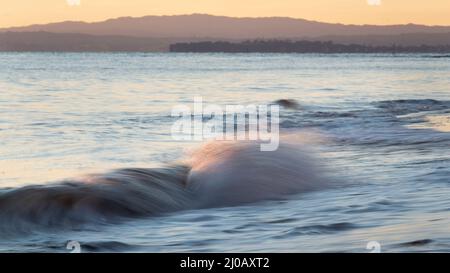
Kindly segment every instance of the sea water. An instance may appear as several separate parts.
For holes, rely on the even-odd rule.
[[[0,53],[0,252],[68,252],[68,242],[77,241],[83,252],[371,252],[366,248],[375,242],[382,252],[449,252],[450,246],[450,57],[424,54],[402,55],[367,54],[363,55],[266,54],[46,53]],[[297,192],[285,198],[207,207],[176,207],[154,215],[146,212],[158,196],[153,190],[144,196],[138,189],[121,186],[106,194],[96,183],[106,178],[118,183],[137,177],[136,172],[114,173],[113,169],[151,170],[138,177],[158,177],[157,186],[166,187],[175,180],[180,164],[190,157],[190,151],[203,143],[174,140],[170,130],[175,120],[170,114],[175,105],[192,105],[194,97],[202,97],[204,103],[223,105],[267,105],[281,99],[296,100],[299,106],[294,109],[280,108],[280,130],[282,134],[317,136],[320,141],[308,141],[302,145],[314,151],[314,160],[323,170],[318,172],[335,185],[306,192]],[[83,209],[100,206],[102,213],[85,218],[72,214],[81,201]],[[263,169],[261,175],[274,182],[267,190],[272,191],[279,186],[280,175]],[[105,203],[89,202],[91,196],[98,197],[99,190]],[[108,212],[118,211],[121,217],[109,219]],[[92,185],[86,178],[95,173]],[[178,202],[190,198],[180,194]]]

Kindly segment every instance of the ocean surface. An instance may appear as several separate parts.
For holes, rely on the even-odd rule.
[[[375,252],[450,252],[450,57],[422,54],[406,55],[197,54],[95,53],[0,53],[0,252],[70,252],[74,241],[79,243],[81,252],[371,252],[368,246],[377,245]],[[172,108],[180,104],[191,106],[195,96],[201,96],[205,104],[232,105],[267,105],[281,99],[296,100],[299,107],[280,109],[280,130],[283,135],[298,136],[297,147],[282,146],[272,162],[270,154],[252,154],[247,147],[234,148],[238,158],[220,158],[222,144],[216,144],[213,156],[202,150],[200,142],[174,140],[170,133],[175,119],[171,115]],[[208,156],[225,164],[196,166],[214,174],[197,179],[197,184],[232,183],[221,192],[227,202],[219,202],[208,188],[196,195],[184,189],[191,166],[187,162],[194,157],[202,159]],[[259,200],[246,203],[233,198],[252,191],[252,183],[265,182]],[[297,176],[299,181],[316,185],[315,189],[283,191]],[[220,204],[208,206],[196,204],[207,197]],[[222,165],[231,170],[224,175]],[[320,184],[326,179],[332,186]],[[232,164],[239,159],[245,164]],[[285,193],[272,198],[272,193]]]

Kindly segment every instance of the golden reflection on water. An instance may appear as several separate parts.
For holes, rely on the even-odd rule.
[[[89,182],[89,175],[92,174],[103,173],[110,170],[115,169],[131,167],[157,167],[151,164],[146,164],[142,163],[138,165],[114,163],[106,163],[102,164],[98,162],[87,162],[84,164],[73,164],[69,162],[65,162],[65,164],[61,164],[57,163],[62,159],[44,159],[46,160],[24,159],[11,160],[0,160],[0,173],[1,179],[0,188],[11,187],[15,187],[34,184],[46,184],[54,182],[63,181],[74,179],[80,181]],[[76,157],[74,160],[81,159]]]
[[[444,132],[450,132],[450,116],[431,116],[429,117],[428,118],[428,122],[434,126],[432,127],[436,130]]]
[[[78,169],[74,168],[72,169],[62,166],[58,166],[46,160],[44,161],[35,160],[29,159],[31,160],[2,160],[0,164],[0,174],[2,177],[1,187],[13,187],[26,184],[47,183],[50,181],[57,181],[79,176],[82,172]],[[93,169],[88,171],[94,171]]]
[[[432,129],[441,132],[450,132],[450,115],[430,115],[425,118],[425,122],[420,124],[416,124],[408,126],[409,128],[420,129]]]

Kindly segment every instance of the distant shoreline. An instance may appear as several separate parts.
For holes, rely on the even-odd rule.
[[[169,52],[198,53],[301,53],[306,54],[310,53],[315,54],[348,54],[385,53],[389,54],[404,53],[417,53],[421,54],[428,53],[433,53],[446,54],[450,53],[450,45],[435,45],[401,46],[397,45],[385,46],[376,46],[356,44],[340,44],[329,41],[326,42],[316,41],[265,40],[251,40],[253,41],[235,42],[228,42],[226,41],[212,42],[213,41],[203,42],[178,43],[170,45]]]
[[[204,52],[247,53],[251,52],[260,53],[349,53],[435,53],[446,54],[450,53],[450,33],[430,34],[412,34],[395,36],[331,36],[316,38],[283,38],[231,39],[208,37],[143,37],[112,35],[96,35],[77,33],[56,33],[41,31],[35,32],[0,32],[0,52],[128,52]]]
[[[388,45],[375,45],[368,43],[341,43],[330,40],[324,41],[320,40],[274,39],[234,40],[209,40],[198,38],[149,38],[122,36],[101,36],[71,33],[30,32],[24,33],[16,32],[0,33],[0,52],[46,52],[55,53],[59,52],[76,53],[162,53],[219,53],[246,54],[250,53],[269,54],[279,53],[288,54],[433,54],[450,55],[450,42],[435,45],[431,44],[413,45],[392,44]]]

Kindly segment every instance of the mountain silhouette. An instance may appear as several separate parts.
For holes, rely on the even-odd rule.
[[[334,24],[282,17],[252,18],[238,18],[197,14],[190,15],[162,16],[147,16],[138,18],[124,17],[94,23],[78,22],[65,22],[7,28],[0,29],[0,51],[142,51],[146,52],[159,51],[169,51],[171,44],[192,42],[219,41],[239,42],[247,40],[264,39],[290,39],[296,41],[331,41],[338,44],[355,44],[371,46],[419,46],[423,45],[436,46],[450,45],[450,26],[430,26],[410,24],[404,25],[377,26],[373,25],[352,25]]]
[[[94,23],[76,22],[69,21],[65,22],[0,29],[0,32],[12,31],[17,32],[29,32],[40,31],[58,33],[75,33],[95,35],[120,35],[140,37],[167,38],[196,38],[203,37],[226,39],[288,38],[311,38],[330,35],[339,36],[368,35],[393,35],[413,33],[450,33],[450,26],[430,26],[410,24],[406,25],[391,25],[387,26],[365,25],[352,25],[334,24],[282,17],[252,18],[238,18],[197,14],[190,15],[162,16],[147,16],[138,18],[124,17]]]

